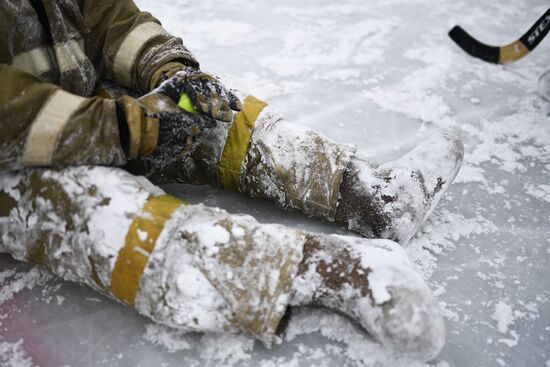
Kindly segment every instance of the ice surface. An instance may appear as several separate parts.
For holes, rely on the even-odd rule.
[[[491,44],[506,44],[518,38],[549,6],[545,1],[482,2],[470,0],[367,0],[245,1],[138,0],[137,4],[157,15],[170,32],[180,35],[200,60],[203,69],[217,73],[227,84],[267,100],[289,120],[321,132],[341,142],[357,144],[363,154],[380,163],[400,156],[439,127],[458,129],[466,141],[465,166],[430,220],[406,249],[439,297],[447,325],[447,343],[435,366],[550,366],[550,128],[550,104],[536,95],[537,76],[549,66],[550,40],[545,40],[529,57],[507,67],[485,64],[466,55],[449,40],[445,32],[458,23],[479,39]],[[347,320],[331,313],[307,310],[294,314],[285,343],[270,350],[241,336],[183,335],[156,326],[124,307],[80,286],[55,281],[33,268],[0,255],[0,362],[9,366],[28,366],[30,360],[38,366],[200,366],[241,365],[245,366],[316,365],[416,366],[414,362],[393,359]],[[221,206],[232,212],[254,214],[261,222],[275,222],[317,231],[345,233],[340,229],[228,193],[201,187],[170,186],[165,189],[189,201]]]

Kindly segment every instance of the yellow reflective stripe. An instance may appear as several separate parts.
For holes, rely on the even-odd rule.
[[[252,96],[248,96],[244,101],[242,109],[235,117],[227,138],[219,165],[219,169],[220,181],[223,187],[232,191],[238,192],[241,172],[241,165],[246,155],[250,142],[252,129],[257,119],[261,112],[268,104]]]
[[[79,63],[80,63],[86,59],[86,56],[82,47],[83,41],[78,41],[73,40],[61,45],[56,45],[54,48],[60,73],[62,73],[77,69]]]
[[[42,74],[51,70],[52,66],[49,54],[48,47],[40,47],[34,49],[27,52],[22,53],[15,56],[12,61],[12,66],[18,69],[38,76]]]
[[[37,115],[31,126],[25,145],[22,160],[23,165],[50,165],[58,142],[58,137],[70,119],[70,118],[86,99],[82,97],[71,94],[62,90],[57,90],[47,101]]]
[[[518,41],[500,48],[499,63],[503,64],[515,61],[525,56],[530,52],[528,48],[519,40]]]
[[[150,255],[155,248],[156,242],[162,231],[166,222],[177,208],[184,203],[180,200],[168,195],[150,197],[140,213],[134,217],[126,237],[124,246],[119,252],[111,279],[111,291],[112,295],[122,302],[132,306],[135,300],[138,291],[141,278],[148,261]]]
[[[157,23],[153,22],[147,22],[139,25],[130,32],[123,41],[118,50],[115,56],[114,63],[114,75],[117,82],[123,86],[128,87],[132,87],[132,81],[131,74],[137,58],[147,43],[150,40],[160,35],[164,35],[168,33]]]

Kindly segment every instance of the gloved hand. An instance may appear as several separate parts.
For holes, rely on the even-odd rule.
[[[117,116],[122,146],[126,150],[127,159],[131,160],[141,156],[146,156],[151,154],[157,146],[159,135],[159,119],[150,116],[147,108],[137,100],[129,96],[125,95],[116,100],[117,112]]]
[[[216,126],[216,121],[208,116],[200,115],[193,115],[185,111],[180,112],[158,112],[148,113],[148,116],[155,118],[159,120],[158,141],[156,149],[148,156],[143,159],[148,162],[150,173],[154,173],[164,168],[176,160],[182,160],[193,152],[196,147],[200,142],[201,137],[205,135],[208,130]]]
[[[163,100],[155,98],[155,95],[148,95],[137,100],[128,96],[123,96],[117,100],[119,127],[121,131],[121,139],[126,149],[129,160],[144,156],[150,164],[151,168],[155,170],[163,167],[175,160],[191,153],[196,144],[198,138],[212,127],[216,126],[216,121],[206,116],[194,115],[180,109],[175,105],[167,105],[164,111],[160,112],[156,108],[163,104]],[[148,108],[150,104],[154,109]]]
[[[162,93],[168,96],[171,100],[177,104],[182,94],[186,93],[189,97],[193,105],[198,111],[208,115],[215,119],[228,122],[232,121],[233,115],[232,111],[240,111],[242,104],[236,95],[226,88],[217,78],[198,69],[181,65],[181,69],[178,72],[176,65],[172,64],[172,67],[167,67],[163,75],[166,80],[162,83],[162,77],[159,82],[159,75],[154,78],[155,82],[160,83],[160,85],[153,93]]]

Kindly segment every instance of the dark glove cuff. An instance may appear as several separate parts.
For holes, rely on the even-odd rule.
[[[120,143],[126,155],[129,151],[130,135],[129,129],[124,112],[124,110],[119,102],[117,100],[116,106],[117,120],[119,131]]]

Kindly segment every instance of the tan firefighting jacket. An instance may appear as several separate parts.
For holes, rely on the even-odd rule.
[[[150,80],[155,71],[168,62],[177,61],[189,66],[198,66],[197,62],[179,39],[168,34],[151,14],[139,10],[132,0],[7,0],[0,2],[0,139],[0,170],[37,166],[54,166],[83,164],[102,165],[123,165],[126,160],[120,141],[114,101],[92,97],[99,79],[108,79],[121,86],[143,93],[149,91]]]

